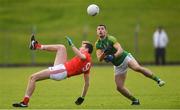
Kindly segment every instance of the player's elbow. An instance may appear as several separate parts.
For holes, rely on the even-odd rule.
[[[101,63],[104,59],[105,58],[100,58],[99,60]]]
[[[84,55],[80,55],[80,58],[83,60],[87,59],[86,58],[86,56]]]
[[[101,59],[99,58],[97,58],[100,63],[101,61]]]
[[[102,62],[103,59],[101,57],[97,57],[98,61],[101,62]]]
[[[98,61],[101,62],[102,62],[105,56],[104,52],[103,54],[99,55],[97,55]]]
[[[77,50],[76,54],[80,59],[85,60],[86,58],[86,56],[80,52],[78,51]]]

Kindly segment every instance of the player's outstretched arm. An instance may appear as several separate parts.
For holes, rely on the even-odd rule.
[[[122,47],[121,46],[117,41],[113,46],[117,51],[116,52],[114,55],[116,57],[120,55],[123,51]]]
[[[85,81],[82,92],[81,97],[77,97],[79,98],[74,102],[78,105],[81,105],[83,102],[88,90],[89,86],[89,74],[84,74],[84,81]]]
[[[71,39],[72,38],[66,37],[67,40],[69,45],[73,48],[72,49],[76,55],[82,59],[86,59],[86,56],[79,51],[80,50],[76,48]]]

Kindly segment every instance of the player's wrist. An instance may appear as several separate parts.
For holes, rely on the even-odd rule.
[[[69,46],[74,47],[75,47],[75,45],[73,43]]]

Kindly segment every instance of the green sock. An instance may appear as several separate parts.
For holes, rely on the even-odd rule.
[[[137,100],[134,96],[130,96],[130,100],[132,101],[136,101]]]
[[[158,76],[152,75],[152,79],[156,81],[156,82],[160,81],[160,78],[156,77]]]

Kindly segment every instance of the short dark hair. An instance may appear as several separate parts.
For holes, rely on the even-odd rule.
[[[106,25],[102,24],[97,25],[99,26],[103,26],[106,30]]]
[[[90,53],[90,55],[93,51],[93,45],[90,43],[84,43],[82,44],[86,44],[85,48],[88,48],[88,53]]]

